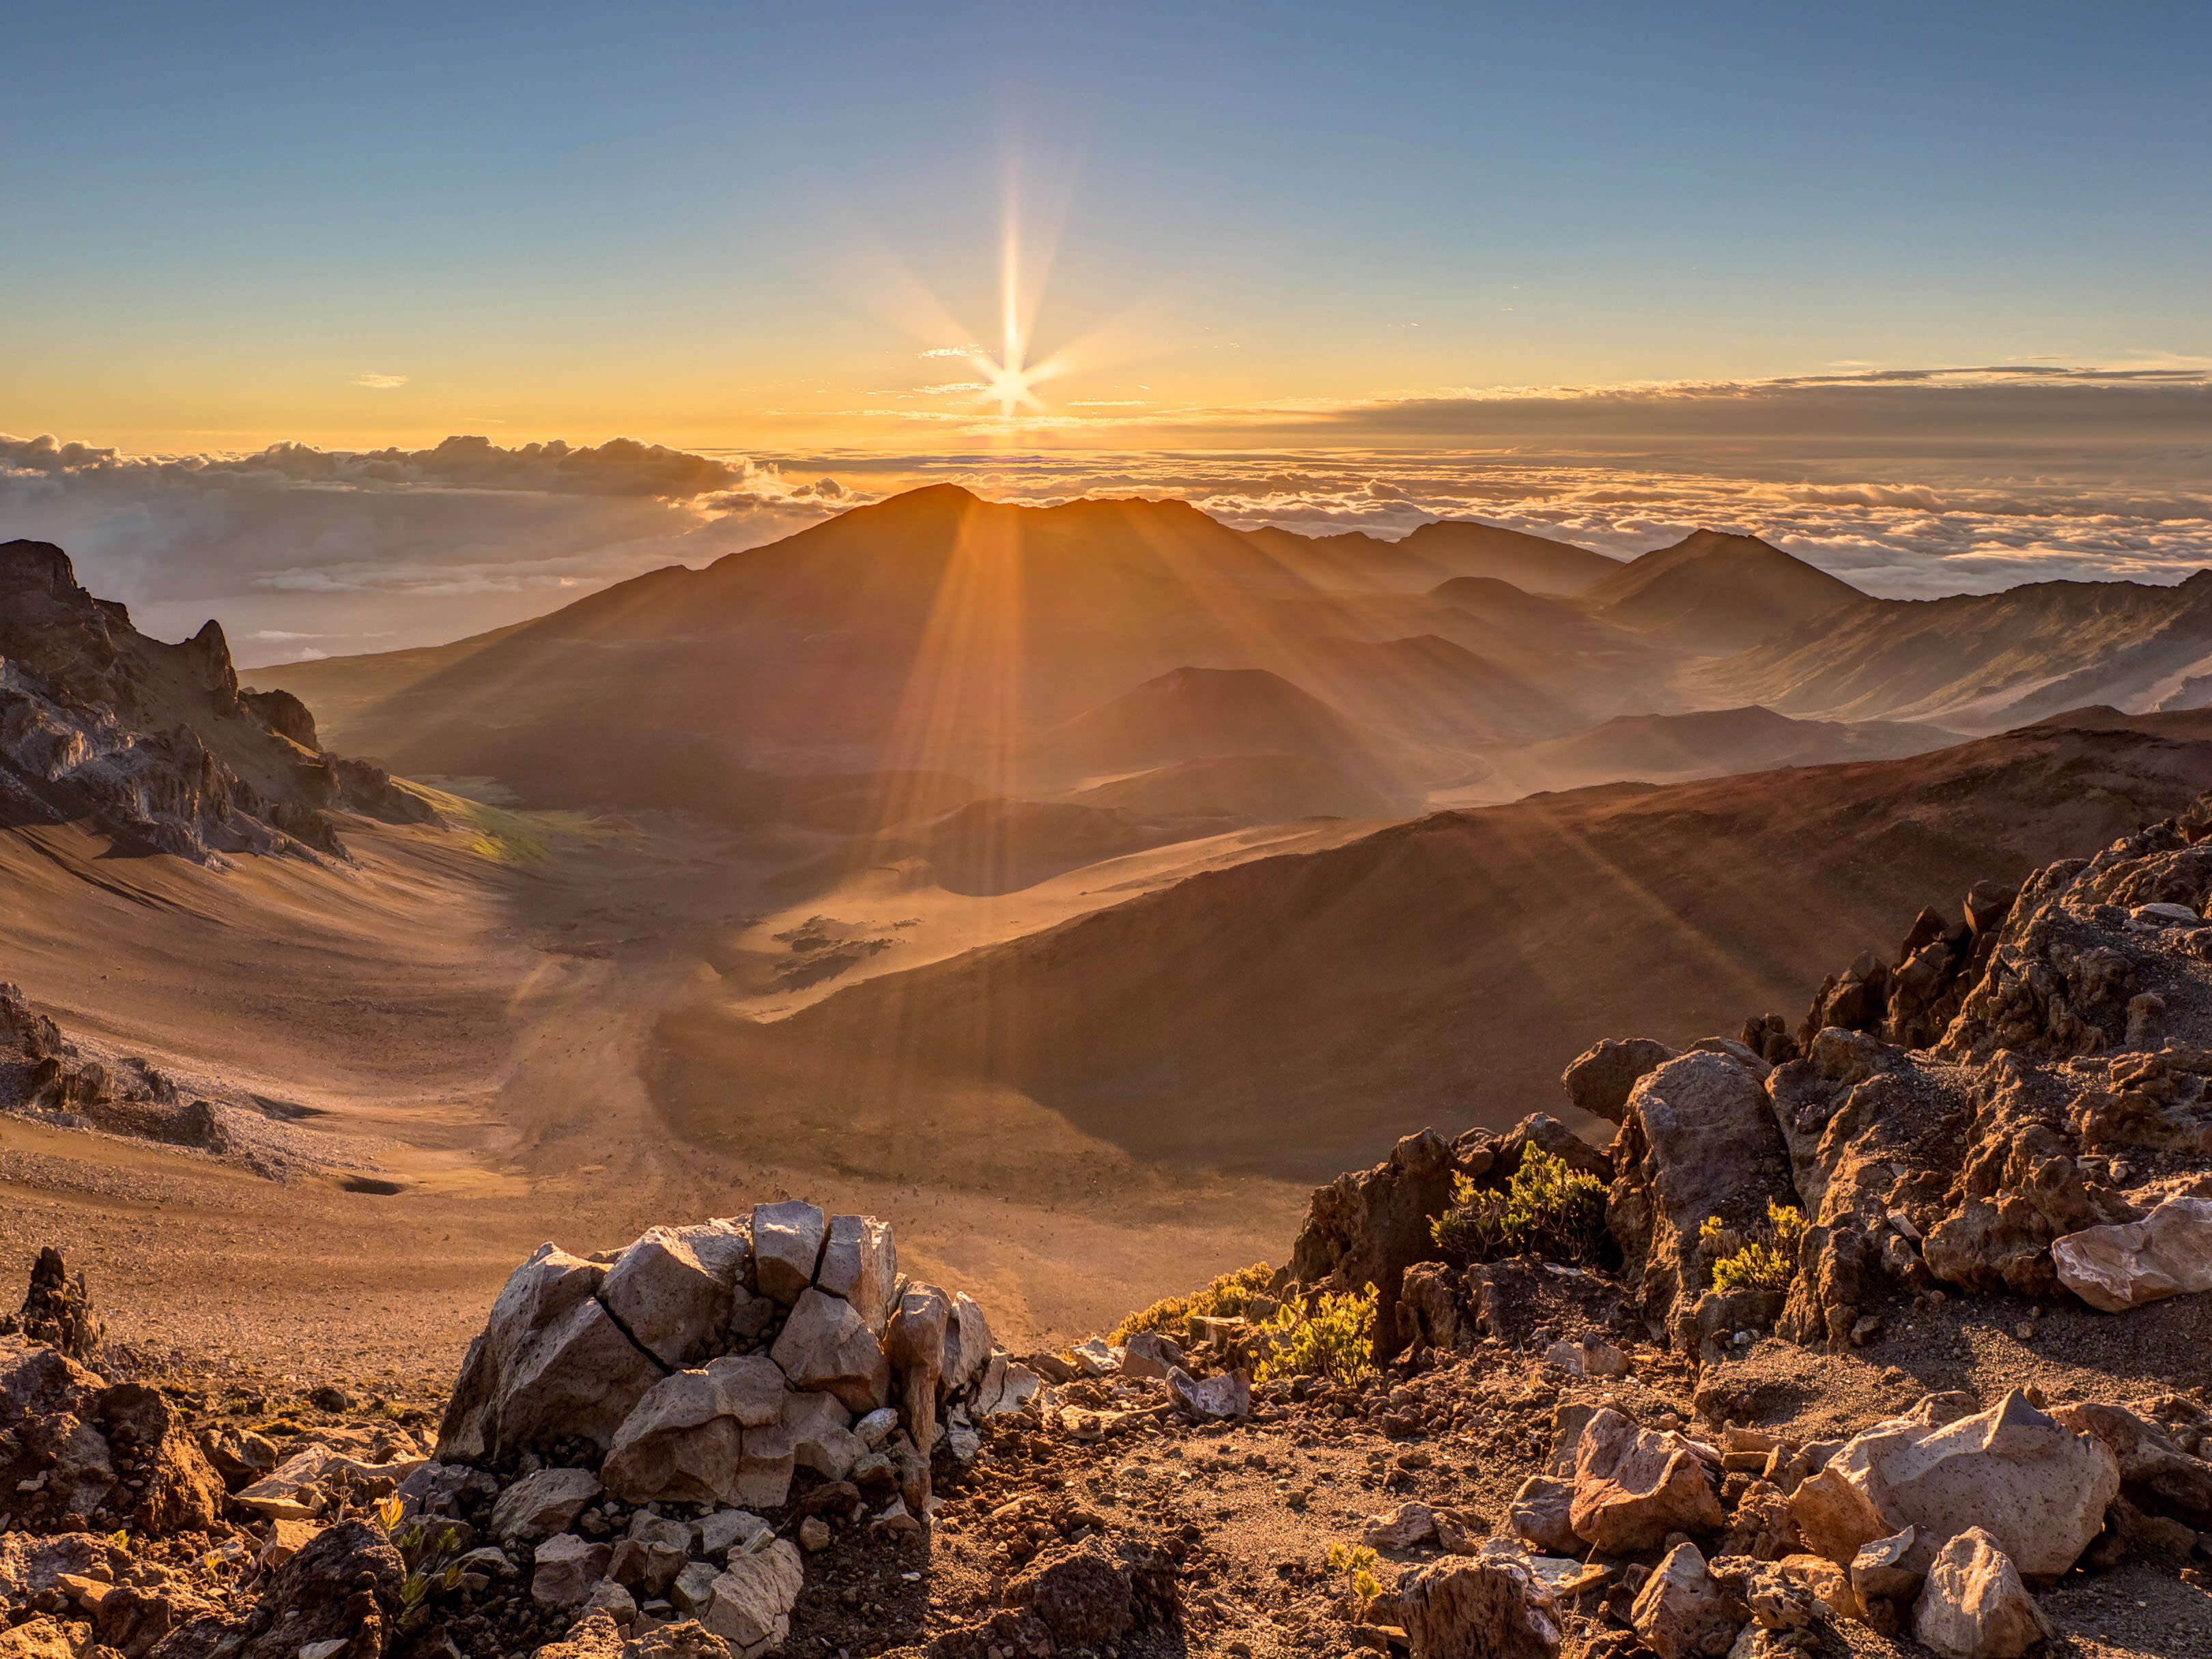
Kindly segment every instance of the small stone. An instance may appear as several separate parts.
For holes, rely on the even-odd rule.
[[[798,1540],[807,1553],[817,1553],[828,1547],[832,1540],[831,1530],[827,1523],[817,1516],[809,1516],[801,1522]]]
[[[1947,1659],[2016,1659],[2054,1633],[2039,1606],[2027,1593],[2013,1563],[1986,1532],[1974,1527],[1955,1535],[1936,1554],[1913,1615],[1915,1638]]]
[[[613,1553],[611,1546],[564,1533],[546,1540],[537,1547],[531,1592],[533,1600],[544,1606],[560,1607],[578,1606],[586,1601],[599,1581],[605,1577]]]

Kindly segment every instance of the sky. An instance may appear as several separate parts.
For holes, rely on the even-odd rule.
[[[0,532],[73,538],[82,565],[164,627],[219,608],[268,653],[376,648],[489,626],[673,556],[696,562],[921,476],[957,476],[1042,494],[1116,479],[1276,518],[1402,531],[1424,514],[1491,509],[1619,549],[1726,508],[1898,593],[2000,585],[2031,572],[2172,576],[2212,551],[2203,501],[2212,451],[2212,13],[2201,5],[1263,5],[77,6],[13,16],[0,60]],[[614,453],[592,487],[479,460],[313,467],[296,452],[430,453],[459,434],[503,453],[623,440],[710,460],[726,477]],[[1849,536],[1773,495],[1790,489],[1920,494],[1921,530],[1875,514]],[[1600,515],[1598,495],[1655,497]]]

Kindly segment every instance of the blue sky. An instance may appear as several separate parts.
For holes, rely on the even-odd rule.
[[[1031,340],[1070,364],[1044,400],[1064,418],[1430,395],[1457,388],[1711,380],[2007,362],[2212,363],[2204,277],[2212,228],[2212,12],[2203,7],[1273,6],[416,7],[91,6],[15,21],[0,66],[0,430],[159,448],[233,447],[277,439],[429,441],[446,433],[912,447],[928,419],[964,412],[930,349],[994,339],[1005,201],[1018,201]]]

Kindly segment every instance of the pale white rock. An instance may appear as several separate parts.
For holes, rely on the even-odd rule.
[[[970,1463],[980,1455],[981,1448],[981,1437],[973,1429],[965,1427],[951,1427],[947,1430],[945,1436],[946,1449],[957,1462],[963,1465]]]
[[[536,1547],[531,1590],[533,1600],[543,1605],[558,1607],[574,1607],[585,1601],[605,1573],[612,1555],[612,1546],[563,1533],[546,1540]]]
[[[738,1558],[713,1582],[711,1603],[700,1620],[708,1631],[727,1642],[739,1659],[751,1659],[780,1646],[788,1634],[790,1613],[802,1585],[803,1570],[799,1551],[789,1540],[778,1540],[762,1551]]]
[[[951,1318],[948,1325],[942,1368],[941,1393],[949,1395],[958,1391],[982,1370],[993,1349],[993,1339],[986,1317],[976,1301],[965,1292],[956,1293]]]
[[[620,1626],[626,1626],[637,1618],[637,1602],[629,1589],[613,1579],[603,1579],[592,1590],[584,1604],[584,1612],[604,1611]]]
[[[1931,1397],[1907,1416],[1876,1425],[1850,1440],[1790,1495],[1790,1511],[1809,1549],[1847,1567],[1864,1545],[1912,1527],[1915,1540],[1891,1565],[1921,1572],[1954,1537],[1978,1526],[2025,1574],[2054,1577],[2068,1570],[2100,1531],[2119,1484],[2118,1462],[2110,1448],[2093,1436],[2075,1432],[2038,1409],[2017,1389],[1994,1407],[1946,1422],[1941,1397]]]
[[[680,1367],[702,1350],[728,1320],[732,1299],[731,1285],[707,1266],[684,1236],[667,1227],[654,1226],[626,1249],[610,1269],[599,1293],[600,1301],[631,1338],[669,1367]]]
[[[748,1222],[738,1218],[718,1218],[674,1230],[678,1238],[720,1282],[735,1291],[740,1288],[751,1257],[751,1243]]]
[[[640,1510],[632,1516],[626,1535],[632,1540],[648,1544],[659,1543],[683,1551],[688,1557],[697,1545],[697,1528],[689,1522]]]
[[[651,1389],[622,1425],[600,1473],[611,1491],[629,1502],[738,1502],[742,1431],[777,1421],[787,1393],[782,1372],[772,1361],[758,1356],[727,1356],[700,1370],[674,1373]]]
[[[2107,1312],[2119,1312],[2170,1297],[2212,1290],[2212,1199],[2174,1195],[2164,1200],[2142,1218],[2130,1223],[2095,1226],[2061,1237],[2052,1243],[2051,1253],[2060,1282],[2093,1306]]]
[[[2016,1659],[2052,1635],[2051,1626],[2021,1580],[2019,1570],[1989,1533],[1975,1527],[1956,1534],[1934,1556],[1920,1599],[1914,1607],[1913,1630],[1917,1640],[1946,1659]]]
[[[1876,1597],[1907,1601],[1918,1594],[1925,1573],[1905,1564],[1917,1536],[1915,1528],[1908,1527],[1898,1533],[1863,1544],[1851,1559],[1849,1571],[1851,1586],[1863,1601]]]
[[[755,1509],[778,1508],[787,1499],[796,1463],[797,1440],[793,1430],[780,1421],[763,1427],[745,1429],[733,1489],[722,1496],[722,1501]]]
[[[1252,1409],[1249,1373],[1240,1370],[1202,1379],[1194,1378],[1178,1367],[1170,1371],[1164,1385],[1173,1403],[1196,1418],[1207,1420],[1224,1420],[1248,1416]]]
[[[890,1315],[897,1281],[896,1252],[890,1226],[870,1216],[839,1215],[830,1219],[816,1286],[853,1304],[872,1332],[880,1334]]]
[[[1122,1352],[1107,1344],[1102,1338],[1094,1336],[1075,1346],[1069,1352],[1078,1366],[1087,1376],[1097,1377],[1108,1376],[1119,1370]]]
[[[1429,1504],[1408,1501],[1387,1515],[1370,1517],[1362,1532],[1362,1543],[1376,1549],[1408,1550],[1437,1539],[1437,1525],[1435,1513]]]
[[[994,1353],[976,1389],[974,1407],[977,1415],[986,1417],[1021,1412],[1039,1395],[1042,1386],[1042,1378],[1029,1366],[1012,1361],[1004,1353]]]
[[[755,1206],[751,1215],[752,1249],[758,1291],[788,1307],[811,1286],[826,1238],[826,1223],[823,1212],[817,1206],[799,1200]]]
[[[702,1554],[720,1558],[734,1547],[743,1551],[763,1546],[775,1536],[773,1528],[759,1516],[745,1510],[730,1509],[714,1511],[700,1520],[698,1548]]]
[[[2192,927],[2204,925],[2204,919],[2189,907],[2176,903],[2159,902],[2138,906],[2130,911],[2130,919],[2158,926],[2176,926]]]
[[[854,1413],[872,1412],[889,1402],[891,1370],[882,1346],[856,1310],[842,1299],[810,1287],[799,1295],[769,1354],[795,1389],[804,1391],[827,1390]]]
[[[793,1437],[794,1462],[833,1480],[847,1479],[858,1459],[869,1449],[850,1427],[851,1415],[835,1396],[825,1392],[792,1392],[786,1395],[780,1420]]]
[[[667,1598],[681,1613],[694,1618],[701,1617],[712,1604],[714,1582],[720,1575],[720,1569],[706,1562],[695,1561],[684,1565],[670,1587]]]
[[[565,1532],[585,1508],[599,1498],[603,1489],[599,1478],[589,1469],[552,1468],[532,1472],[503,1491],[494,1505],[490,1529],[497,1538],[535,1540]]]
[[[854,1431],[869,1449],[876,1449],[897,1428],[898,1413],[895,1407],[885,1407],[866,1413],[854,1425]]]

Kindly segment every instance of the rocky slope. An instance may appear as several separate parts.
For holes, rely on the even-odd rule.
[[[323,753],[310,711],[288,691],[241,691],[221,628],[212,621],[185,643],[168,646],[140,635],[121,605],[93,598],[77,583],[67,556],[49,544],[17,540],[0,545],[0,811],[11,823],[90,818],[125,848],[215,861],[226,854],[287,852],[343,856],[331,807],[406,821],[428,819],[431,809],[378,768]]]
[[[888,1228],[794,1201],[669,1228],[590,1257],[545,1245],[516,1269],[453,1380],[422,1378],[362,1407],[347,1390],[203,1371],[104,1346],[87,1286],[43,1257],[13,1337],[0,1334],[0,1652],[309,1659],[533,1653],[560,1659],[769,1654],[1262,1656],[1406,1650],[1413,1658],[1785,1655],[2212,1654],[2212,1410],[2200,1358],[2212,1328],[2212,796],[2184,812],[1916,921],[1895,958],[1869,957],[1822,987],[1803,1022],[1764,1013],[1681,1053],[1644,1038],[1607,1040],[1566,1068],[1566,1097],[1619,1127],[1603,1151],[1539,1114],[1505,1134],[1412,1135],[1382,1163],[1322,1188],[1284,1268],[1237,1276],[1062,1352],[1005,1354],[975,1300],[902,1278]]]

